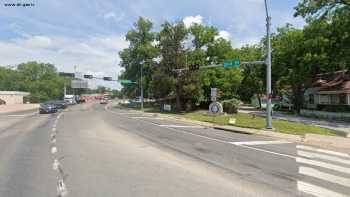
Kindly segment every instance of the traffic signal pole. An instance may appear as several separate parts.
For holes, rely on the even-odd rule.
[[[143,111],[144,96],[143,95],[143,63],[145,62],[141,62],[140,67],[140,75],[141,73],[140,82],[140,93],[141,95],[140,94],[141,104],[141,111]]]
[[[267,50],[266,69],[266,74],[267,72],[266,79],[266,92],[267,98],[266,117],[266,128],[268,129],[272,129],[272,109],[271,100],[272,96],[271,79],[271,36],[270,32],[271,24],[271,18],[269,15],[268,11],[267,0],[263,0],[265,1],[266,19],[267,39]]]

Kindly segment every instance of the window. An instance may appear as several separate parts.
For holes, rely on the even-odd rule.
[[[343,105],[347,104],[347,95],[345,94],[339,94],[339,104]]]
[[[339,104],[339,95],[335,94],[331,94],[330,96],[330,100],[331,102],[329,103],[334,104]]]
[[[313,94],[309,94],[309,104],[314,104],[314,95]]]

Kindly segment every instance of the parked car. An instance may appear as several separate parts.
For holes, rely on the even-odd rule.
[[[56,106],[54,104],[50,103],[41,103],[39,107],[39,112],[40,114],[49,113],[56,113],[58,111]]]

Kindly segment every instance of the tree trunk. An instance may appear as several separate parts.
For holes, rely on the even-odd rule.
[[[182,111],[182,107],[180,95],[180,90],[178,89],[180,89],[177,85],[176,90],[176,109],[178,112]]]
[[[294,97],[293,101],[294,105],[294,108],[297,114],[299,114],[301,109],[303,105],[303,99],[304,101],[302,87],[299,85],[297,85],[294,89],[293,87]]]
[[[261,104],[261,99],[260,94],[257,94],[259,105],[259,109],[263,108],[262,107]]]

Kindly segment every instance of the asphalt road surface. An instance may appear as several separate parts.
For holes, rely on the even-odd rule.
[[[123,110],[93,102],[73,106],[55,114],[8,114],[0,116],[0,197],[36,197],[63,196],[86,197],[147,196],[151,197],[196,196],[200,197],[243,196],[295,196],[342,197],[350,195],[350,156],[346,154],[267,137],[226,132],[140,113]]]

